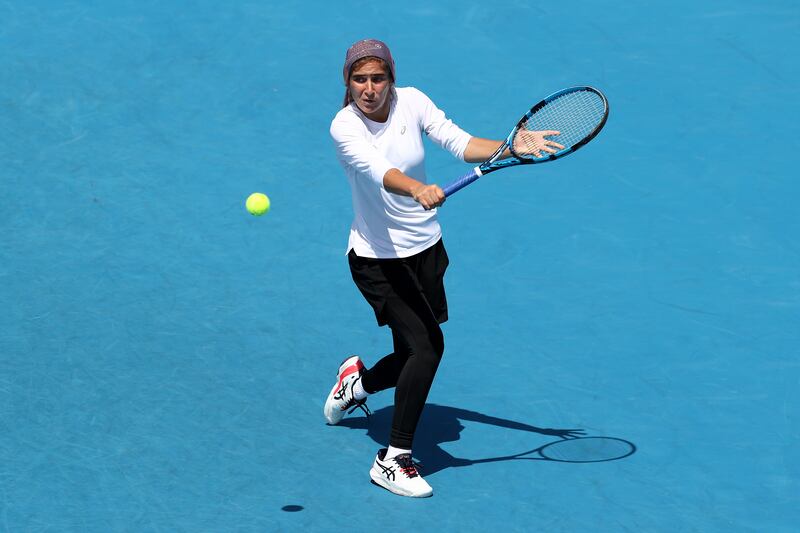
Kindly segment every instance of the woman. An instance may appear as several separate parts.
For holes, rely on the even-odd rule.
[[[330,132],[351,187],[354,213],[347,253],[353,280],[375,313],[379,326],[389,325],[393,339],[393,351],[367,370],[358,356],[349,357],[339,367],[337,380],[326,401],[324,413],[329,424],[337,424],[348,409],[365,408],[367,395],[395,387],[394,411],[389,447],[378,452],[370,472],[372,480],[396,494],[415,497],[432,496],[431,486],[420,476],[411,458],[413,437],[445,347],[440,324],[447,320],[447,305],[443,280],[448,261],[435,211],[446,199],[440,186],[428,183],[424,166],[423,134],[458,158],[468,162],[483,162],[493,154],[502,142],[473,137],[454,125],[423,92],[411,87],[395,87],[395,65],[388,47],[379,40],[367,39],[353,44],[347,51],[343,71],[346,89],[344,105],[332,121]],[[554,132],[529,132],[537,150],[552,152],[563,147],[543,136]]]

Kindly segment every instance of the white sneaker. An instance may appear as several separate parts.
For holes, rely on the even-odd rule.
[[[324,408],[324,415],[328,423],[334,425],[339,423],[348,409],[354,410],[360,407],[367,415],[371,414],[366,406],[366,399],[358,400],[354,399],[352,387],[354,383],[361,378],[364,366],[358,356],[351,356],[340,365],[337,375],[337,381],[330,393],[326,401]]]
[[[432,488],[419,474],[410,454],[401,454],[393,458],[384,461],[387,449],[380,449],[370,472],[371,479],[377,484],[396,494],[411,497],[430,497],[433,493]]]

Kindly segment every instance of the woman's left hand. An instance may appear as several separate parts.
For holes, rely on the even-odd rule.
[[[552,140],[546,138],[546,136],[555,135],[560,135],[559,131],[550,130],[538,131],[520,130],[516,135],[513,142],[513,148],[516,153],[522,155],[534,155],[536,158],[545,156],[541,153],[553,154],[564,148],[564,146]]]

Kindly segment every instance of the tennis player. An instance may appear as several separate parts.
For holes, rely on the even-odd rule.
[[[395,63],[388,47],[380,40],[368,39],[354,43],[347,51],[342,73],[346,90],[343,107],[333,119],[330,130],[339,159],[351,187],[354,214],[347,251],[350,270],[356,286],[373,309],[379,326],[389,325],[393,340],[393,351],[368,369],[357,355],[351,356],[340,365],[335,382],[323,410],[328,424],[337,424],[347,412],[361,407],[367,414],[366,401],[368,395],[395,387],[393,418],[388,448],[379,450],[369,474],[374,482],[397,494],[412,497],[432,496],[432,488],[420,475],[411,457],[414,434],[445,347],[440,325],[449,318],[443,279],[449,263],[436,210],[446,199],[441,187],[428,181],[424,165],[423,134],[459,159],[469,162],[484,162],[500,147],[501,141],[473,137],[454,124],[422,91],[412,87],[396,87]],[[552,153],[561,146],[543,136],[558,132],[530,132],[538,149]]]

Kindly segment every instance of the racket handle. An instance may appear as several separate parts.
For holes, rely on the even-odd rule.
[[[479,167],[476,167],[467,173],[446,185],[443,189],[445,196],[448,197],[476,180],[483,175]]]

